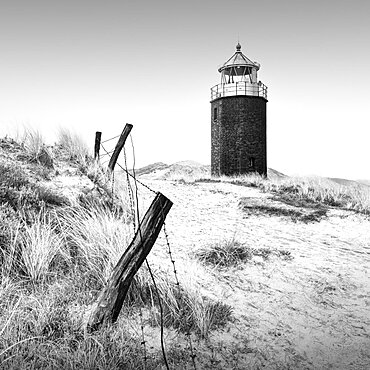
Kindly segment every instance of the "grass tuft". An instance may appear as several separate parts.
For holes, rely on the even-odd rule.
[[[234,239],[231,239],[212,244],[198,250],[196,253],[197,258],[202,262],[206,264],[215,266],[216,267],[225,267],[236,266],[241,262],[250,260],[252,258],[252,254],[250,249],[246,247],[240,242]]]
[[[130,241],[130,226],[124,213],[115,210],[97,203],[90,203],[90,208],[78,207],[66,207],[59,216],[63,235],[69,246],[71,255],[73,256],[82,272],[86,273],[85,279],[91,279],[101,286],[105,285],[113,268],[116,264]]]
[[[160,297],[163,310],[163,320],[164,326],[174,328],[180,332],[185,333],[192,331],[202,338],[207,338],[211,330],[225,327],[232,318],[232,310],[230,306],[218,301],[216,302],[208,298],[202,296],[198,290],[193,286],[177,286],[168,276],[168,272],[159,269],[154,272],[157,287]],[[151,321],[153,325],[160,325],[160,307],[157,292],[146,270],[141,269],[129,291],[128,304],[134,303],[151,308]]]
[[[266,260],[271,256],[275,256],[280,257],[286,260],[290,260],[292,257],[289,251],[270,248],[252,248],[234,239],[231,239],[208,245],[201,248],[195,253],[196,257],[202,262],[208,265],[218,268],[234,267],[246,262],[252,260],[254,256],[258,256]]]
[[[31,129],[25,129],[23,137],[23,141],[22,143],[25,150],[25,155],[27,159],[31,162],[38,163],[48,168],[53,168],[53,160],[51,151],[48,149],[44,143],[44,139],[39,131]]]
[[[365,214],[370,214],[370,187],[363,185],[354,183],[349,185],[341,185],[327,178],[315,177],[276,177],[266,178],[256,173],[232,176],[213,176],[209,173],[198,173],[194,172],[190,174],[185,171],[179,171],[166,179],[188,184],[190,183],[205,182],[214,183],[223,182],[241,186],[254,187],[258,188],[265,192],[270,192],[276,195],[277,199],[288,200],[291,202],[299,202],[303,201],[351,210]]]
[[[250,198],[241,198],[239,202],[239,208],[243,210],[248,215],[255,215],[259,216],[262,215],[284,217],[288,217],[292,219],[292,221],[296,222],[300,221],[305,223],[314,222],[320,222],[322,218],[326,216],[328,211],[326,207],[311,203],[305,206],[301,205],[308,202],[304,201],[304,202],[297,200],[295,203],[292,199],[286,200],[285,198],[279,199],[277,196],[277,199],[282,200],[291,207],[287,208],[280,206],[282,205],[276,206],[269,204],[264,204],[259,201],[254,201]]]
[[[66,160],[75,162],[80,165],[82,169],[86,168],[88,164],[89,160],[90,153],[88,148],[84,141],[77,135],[70,132],[69,130],[63,128],[59,130],[58,137],[58,144],[64,155]]]
[[[50,268],[57,255],[61,253],[61,247],[63,243],[61,236],[57,234],[56,229],[51,220],[44,212],[41,212],[31,225],[25,224],[20,235],[20,266],[24,275],[33,283],[44,281],[51,272]]]

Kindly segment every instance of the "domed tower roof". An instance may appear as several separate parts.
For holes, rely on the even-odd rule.
[[[234,69],[234,67],[254,67],[258,71],[260,67],[259,63],[255,62],[253,62],[241,52],[241,45],[238,43],[236,46],[236,51],[233,56],[226,61],[218,70],[220,72],[224,71],[225,74],[229,74],[230,69]],[[242,69],[237,68],[241,71],[242,73]]]

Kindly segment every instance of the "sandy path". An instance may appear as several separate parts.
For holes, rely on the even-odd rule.
[[[254,248],[268,247],[290,251],[293,259],[288,261],[275,257],[266,261],[259,257],[241,268],[233,268],[214,273],[201,268],[197,269],[199,281],[205,291],[233,306],[236,319],[234,329],[230,332],[234,340],[244,340],[246,352],[251,352],[244,358],[256,367],[273,368],[358,369],[370,369],[370,220],[348,211],[330,210],[327,217],[316,223],[293,222],[289,217],[247,216],[237,207],[241,197],[259,198],[269,196],[256,189],[221,183],[207,183],[185,184],[162,181],[144,180],[167,196],[175,203],[166,221],[176,260],[186,260],[196,248],[211,243],[234,238]]]

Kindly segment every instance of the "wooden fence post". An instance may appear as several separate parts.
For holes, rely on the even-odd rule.
[[[109,172],[113,172],[115,166],[119,155],[131,130],[132,130],[133,125],[129,124],[126,124],[123,130],[117,143],[115,148],[108,165]]]
[[[96,304],[94,306],[87,323],[87,328],[91,331],[98,329],[103,323],[116,321],[129,288],[134,276],[150,252],[156,240],[168,213],[173,203],[161,193],[157,193],[155,198],[145,215],[131,243],[121,257],[114,269],[110,277],[106,286],[100,294]]]
[[[99,161],[99,154],[101,142],[101,138],[102,134],[101,132],[96,132],[95,137],[94,155],[94,159],[96,160],[98,159]]]

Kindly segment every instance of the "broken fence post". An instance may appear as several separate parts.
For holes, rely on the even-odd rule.
[[[156,240],[168,213],[171,208],[173,203],[160,192],[156,196],[141,222],[137,231],[132,241],[114,268],[106,286],[102,291],[91,313],[87,323],[87,328],[91,331],[98,329],[104,322],[115,322],[117,319],[132,281],[136,273],[150,252]]]
[[[94,154],[94,158],[95,160],[99,160],[99,154],[101,142],[101,139],[102,133],[97,131],[95,135],[95,139]]]
[[[117,143],[115,148],[108,165],[109,172],[113,172],[115,166],[118,159],[118,157],[123,147],[128,136],[132,129],[133,125],[129,124],[126,124],[123,130]]]

